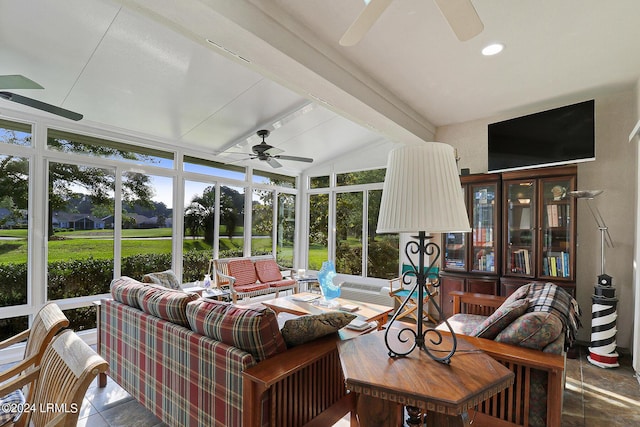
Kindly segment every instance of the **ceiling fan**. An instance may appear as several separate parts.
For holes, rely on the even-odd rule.
[[[275,159],[285,160],[305,162],[310,163],[314,160],[310,158],[284,155],[279,154],[284,151],[266,143],[265,138],[270,135],[270,131],[263,129],[256,132],[257,136],[262,138],[262,142],[253,146],[252,149],[252,155],[251,153],[247,159],[236,160],[238,161],[250,159],[256,159],[267,162],[271,166],[274,168],[279,168],[283,165]]]
[[[434,0],[436,4],[442,13],[459,40],[464,41],[471,39],[483,31],[484,26],[470,0]],[[370,0],[357,18],[347,30],[338,43],[343,46],[352,46],[356,44],[361,40],[390,4],[392,0]]]
[[[0,75],[0,99],[3,99],[21,104],[76,121],[81,120],[83,115],[66,109],[31,98],[16,94],[12,92],[4,91],[4,89],[44,89],[41,85],[21,75]]]

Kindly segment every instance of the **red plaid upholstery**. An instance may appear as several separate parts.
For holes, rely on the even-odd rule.
[[[141,291],[145,289],[145,285],[133,279],[126,276],[121,277],[113,280],[110,286],[112,296],[115,300],[136,308],[140,308],[140,305],[138,301],[138,296]]]
[[[138,293],[138,304],[143,311],[165,320],[176,323],[183,326],[188,326],[186,314],[186,308],[188,303],[199,298],[197,294],[170,290],[166,288],[157,288],[148,286]]]
[[[251,284],[239,286],[234,286],[234,290],[239,293],[253,292],[256,291],[269,288],[269,284],[258,283],[254,283],[256,284]]]
[[[101,306],[100,353],[109,363],[109,375],[138,401],[169,425],[190,427],[213,426],[241,426],[242,410],[242,371],[256,364],[255,358],[247,352],[199,334],[187,328],[165,321],[136,309],[112,300],[103,300]],[[268,425],[268,417],[263,416],[263,425]],[[267,409],[266,401],[263,401],[263,415]]]
[[[187,315],[191,329],[201,334],[251,353],[258,362],[286,350],[286,345],[279,329],[276,315],[272,310],[263,306],[243,307],[223,302],[202,300],[187,304]]]
[[[234,284],[234,287],[252,284],[257,282],[258,280],[253,263],[250,259],[238,259],[236,260],[232,260],[228,262],[229,275],[235,278],[236,280]]]

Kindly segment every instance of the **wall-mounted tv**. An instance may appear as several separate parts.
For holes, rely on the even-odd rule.
[[[488,172],[495,172],[595,160],[595,103],[593,99],[584,102],[536,113],[488,125]]]

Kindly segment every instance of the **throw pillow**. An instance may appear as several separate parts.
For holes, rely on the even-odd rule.
[[[147,286],[139,293],[138,298],[140,307],[144,312],[182,326],[189,326],[186,314],[186,308],[188,303],[196,300],[199,298],[197,294],[171,290],[152,286]]]
[[[471,332],[471,336],[474,336],[493,340],[503,329],[523,314],[525,313],[529,305],[529,300],[525,299],[518,299],[508,304],[504,303]]]
[[[281,329],[282,335],[288,347],[293,347],[337,331],[348,324],[358,316],[344,312],[328,312],[316,315],[307,315],[292,319],[286,321],[283,328]]]
[[[529,291],[531,284],[529,283],[530,284],[526,284],[519,287],[510,295],[507,298],[503,303],[504,304],[509,304],[517,300],[527,298],[529,297]]]
[[[252,354],[257,361],[263,360],[286,350],[286,346],[278,327],[277,318],[274,311],[262,305],[242,306],[211,300],[201,300],[187,304],[187,316],[191,329],[199,334],[207,336],[213,339],[238,348]]]
[[[12,420],[17,420],[21,414],[20,410],[25,402],[24,394],[20,388],[8,394],[0,399],[0,426],[1,426]]]
[[[161,285],[167,288],[177,290],[181,290],[181,285],[175,273],[171,270],[165,270],[167,271],[149,273],[144,275],[142,281],[145,283],[151,283]]]
[[[111,294],[114,300],[138,309],[140,308],[139,299],[139,295],[146,287],[145,285],[132,278],[125,276],[113,280],[110,286]]]
[[[561,320],[553,313],[541,312],[529,312],[522,315],[505,328],[495,337],[495,341],[512,344],[534,349],[541,350],[549,344],[557,339],[563,330],[563,325]]]

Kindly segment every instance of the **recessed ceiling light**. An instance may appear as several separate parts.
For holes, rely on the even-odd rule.
[[[495,55],[499,53],[504,49],[504,45],[500,43],[496,43],[488,45],[482,49],[482,54],[486,56],[490,56]]]

